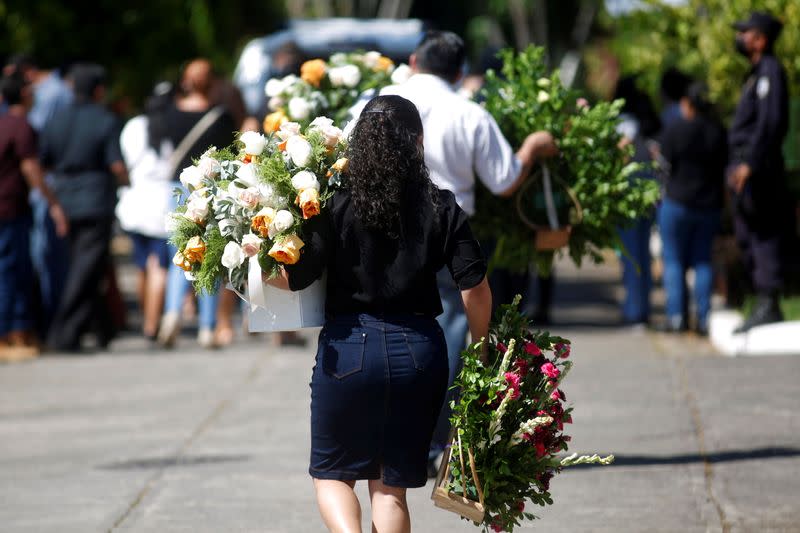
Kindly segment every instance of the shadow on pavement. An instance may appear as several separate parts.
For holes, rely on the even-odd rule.
[[[653,466],[698,463],[708,462],[713,464],[740,461],[788,458],[800,456],[800,449],[784,447],[769,447],[747,450],[735,450],[711,453],[706,455],[696,454],[684,454],[667,456],[629,455],[617,455],[614,462],[609,466]],[[578,465],[568,468],[593,468],[599,465]]]
[[[102,465],[96,468],[107,470],[132,470],[155,469],[174,467],[197,466],[212,464],[235,462],[241,462],[250,460],[251,456],[247,455],[206,455],[202,456],[176,456],[156,458],[148,458],[136,459]]]

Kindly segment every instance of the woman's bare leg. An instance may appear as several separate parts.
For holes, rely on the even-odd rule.
[[[154,255],[150,255],[147,260],[145,280],[143,290],[144,297],[143,302],[143,333],[149,337],[155,337],[157,332],[160,318],[163,310],[167,271],[159,263],[158,258]]]
[[[372,512],[372,533],[410,533],[411,525],[409,511],[406,499],[406,489],[384,485],[383,480],[370,480],[369,484]]]
[[[345,481],[314,479],[318,506],[323,520],[328,530],[334,533],[361,533],[361,509],[359,501],[353,489],[356,481]]]

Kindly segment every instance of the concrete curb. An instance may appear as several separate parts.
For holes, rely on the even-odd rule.
[[[744,334],[734,334],[733,330],[741,324],[744,319],[740,312],[730,310],[712,311],[709,321],[709,337],[712,344],[722,353],[729,356],[793,355],[800,355],[800,321],[790,321],[764,325],[754,328]]]

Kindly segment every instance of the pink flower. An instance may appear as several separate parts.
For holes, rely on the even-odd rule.
[[[528,342],[525,346],[525,352],[532,356],[537,356],[542,354],[541,350],[536,344],[532,342]]]
[[[582,97],[577,99],[576,104],[579,109],[582,108],[588,108],[589,104],[588,100]]]
[[[560,400],[560,395],[557,389],[554,389],[551,394],[550,397],[551,399],[555,401]]]
[[[571,345],[567,343],[559,343],[555,345],[555,350],[558,356],[565,359],[569,357],[571,350]]]
[[[520,382],[521,378],[518,374],[511,372],[505,372],[504,376],[508,386],[513,392],[511,399],[514,400],[518,399],[520,395]]]
[[[556,379],[560,376],[560,370],[554,366],[552,362],[547,362],[541,366],[541,370],[543,374],[551,378]]]

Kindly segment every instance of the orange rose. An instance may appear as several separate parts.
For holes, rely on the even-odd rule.
[[[190,263],[199,263],[203,261],[204,256],[206,249],[206,245],[199,236],[195,236],[188,241],[183,251],[183,255],[186,261]]]
[[[263,128],[266,133],[270,133],[278,131],[283,124],[288,122],[289,120],[284,111],[280,109],[276,111],[267,115],[264,120],[263,124]]]
[[[301,67],[301,78],[311,85],[318,88],[325,74],[327,69],[325,61],[321,59],[313,59],[303,63]]]
[[[383,71],[385,72],[391,69],[394,65],[393,61],[389,58],[385,56],[381,56],[378,60],[376,65],[374,69],[376,71]]]
[[[297,263],[300,257],[300,251],[304,244],[295,234],[287,237],[280,242],[275,243],[268,253],[268,255],[280,263],[291,265]]]
[[[308,219],[319,214],[320,212],[319,192],[314,188],[308,188],[301,191],[297,198],[296,202],[300,207],[303,213],[303,218]]]
[[[269,227],[275,217],[276,211],[270,207],[265,207],[254,216],[251,223],[251,229],[264,238],[268,237]]]
[[[192,267],[188,260],[185,257],[182,252],[178,251],[174,256],[172,260],[173,264],[178,267],[185,271],[190,271]]]

